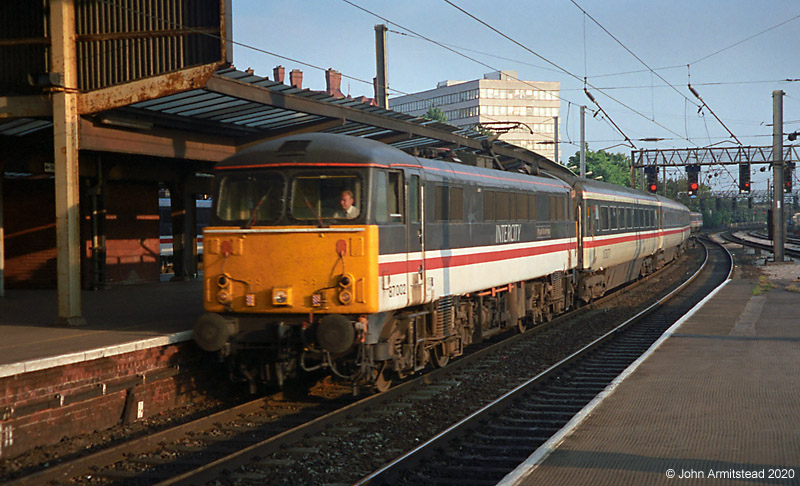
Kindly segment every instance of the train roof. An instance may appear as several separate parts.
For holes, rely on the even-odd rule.
[[[594,196],[598,196],[603,199],[617,199],[622,200],[629,199],[633,199],[637,201],[649,201],[655,203],[659,203],[663,206],[689,211],[687,207],[668,198],[613,184],[593,180],[581,179],[577,179],[574,184],[574,189]]]
[[[594,195],[609,196],[623,198],[634,198],[638,200],[657,202],[658,200],[657,196],[634,189],[626,187],[599,181],[586,179],[577,179],[574,184],[574,189]]]
[[[342,135],[323,133],[311,133],[284,137],[254,145],[220,162],[215,166],[219,170],[239,168],[290,165],[302,163],[311,163],[336,165],[349,164],[365,165],[376,164],[384,165],[393,164],[403,164],[420,167],[421,165],[416,158],[402,151],[383,143],[368,139]]]
[[[310,164],[316,167],[328,165],[335,166],[355,166],[409,168],[417,168],[425,171],[428,179],[455,179],[467,182],[476,182],[514,189],[530,189],[532,185],[539,191],[569,191],[569,185],[560,180],[547,175],[535,176],[518,172],[484,168],[462,163],[418,158],[383,143],[364,138],[324,133],[311,133],[307,134],[289,136],[255,145],[236,154],[218,163],[215,169],[222,170],[273,167],[289,167]]]

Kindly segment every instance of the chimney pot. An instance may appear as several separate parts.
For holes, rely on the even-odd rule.
[[[290,83],[291,86],[298,89],[302,89],[303,75],[302,71],[298,69],[294,69],[289,73]]]
[[[326,91],[328,95],[338,98],[343,98],[344,96],[341,90],[341,73],[331,68],[325,71],[325,78],[327,87]]]
[[[285,69],[283,66],[279,65],[273,69],[273,79],[275,82],[284,83],[285,75]]]

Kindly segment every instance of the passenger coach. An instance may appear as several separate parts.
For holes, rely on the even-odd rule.
[[[576,196],[576,206],[581,217],[580,248],[580,298],[587,302],[602,295],[607,291],[654,271],[675,258],[682,249],[690,231],[689,212],[686,207],[669,199],[623,187],[595,181],[579,180],[574,184]]]

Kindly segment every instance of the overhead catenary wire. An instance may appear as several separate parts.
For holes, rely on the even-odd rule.
[[[579,77],[573,73],[553,62],[516,40],[479,18],[454,3],[450,0],[442,0],[446,3],[494,32],[542,60],[577,80],[585,82],[589,86],[602,93],[607,97],[634,113],[667,131],[679,137],[684,138],[678,133],[658,122],[651,120],[644,114],[589,83]],[[696,145],[694,141],[687,139],[685,140]]]
[[[574,0],[570,0],[572,4],[576,6],[583,14],[591,20],[616,42],[628,52],[632,56],[649,70],[653,74],[655,75],[664,82],[682,97],[688,100],[688,98],[673,85],[654,70],[644,61],[600,23]],[[584,29],[584,39],[585,37],[585,27]],[[584,43],[585,45],[585,38]]]
[[[388,19],[359,5],[354,3],[350,0],[341,0],[344,2],[387,23],[394,25],[413,34],[419,38],[427,41],[478,64],[493,71],[500,71],[500,69],[485,63],[472,57],[465,55],[449,45],[427,37]],[[547,91],[535,85],[531,84],[524,80],[519,79],[513,76],[508,77],[523,83],[538,91]],[[566,102],[570,101],[558,95],[559,99]]]
[[[714,52],[698,59],[688,64],[696,64],[707,59],[716,55],[739,45],[763,34],[795,20],[800,19],[800,15],[791,18],[759,32],[748,37],[744,39]]]
[[[692,93],[695,96],[701,101],[702,105],[701,110],[703,106],[709,110],[709,111],[715,118],[728,132],[736,141],[738,144],[742,145],[741,141],[736,137],[733,133],[722,121],[710,107],[703,99],[697,91],[693,88],[691,84],[688,84],[688,88]]]
[[[702,57],[687,64],[695,64],[696,64],[707,59],[748,41],[752,39],[777,28],[783,25],[799,19],[800,15],[796,16],[781,22],[748,37]],[[646,72],[649,70],[633,70],[629,71],[614,73],[607,73],[598,75],[590,76],[590,78],[608,77]],[[653,70],[666,70],[671,69],[684,68],[686,64],[678,64],[674,65],[655,68]],[[698,82],[696,85],[700,85]]]
[[[341,0],[345,3],[385,22],[407,31],[422,39],[439,46],[453,53],[485,67],[493,71],[500,71],[499,69],[474,58],[466,55],[451,47],[438,41],[432,39],[404,26],[392,21],[387,18],[382,16],[348,0]],[[538,91],[549,91],[513,76],[507,76],[510,78],[526,85]],[[504,123],[509,120],[499,120],[487,115],[482,115],[491,120]],[[545,134],[538,134],[544,137],[556,141],[554,136],[550,136]],[[558,99],[570,103],[571,101],[559,96]],[[560,142],[573,144],[570,142],[563,142],[563,140]],[[421,98],[414,96],[418,99]]]

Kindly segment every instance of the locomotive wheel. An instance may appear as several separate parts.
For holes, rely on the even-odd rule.
[[[447,365],[449,361],[450,357],[445,343],[439,343],[432,348],[432,362],[436,368],[441,368]]]
[[[388,362],[383,362],[385,363],[378,368],[373,370],[374,386],[376,391],[380,393],[387,391],[391,387],[392,379],[391,374],[391,370],[389,369]]]
[[[516,330],[519,334],[523,333],[527,330],[528,326],[528,322],[526,318],[521,318],[517,320],[516,326]]]

